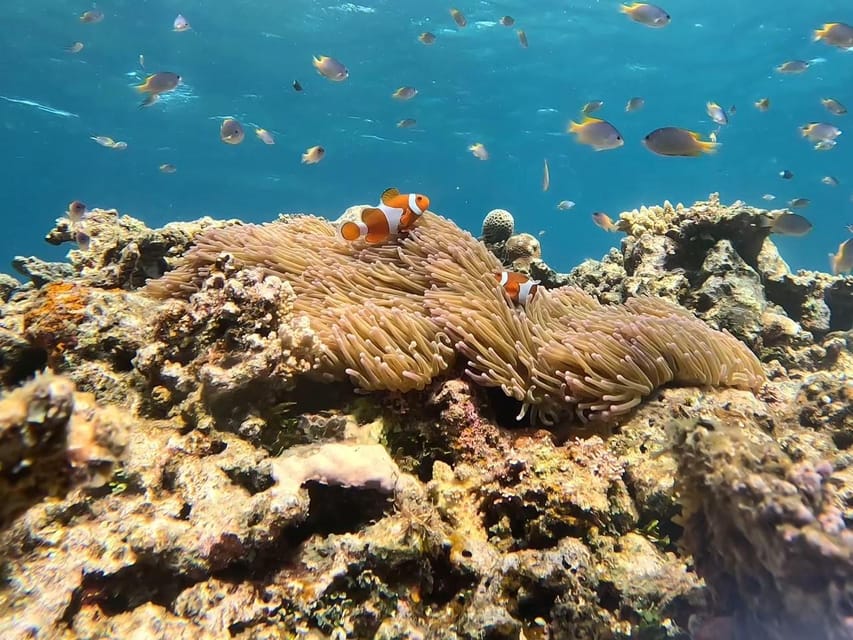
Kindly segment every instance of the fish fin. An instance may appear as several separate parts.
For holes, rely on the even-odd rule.
[[[143,83],[135,87],[138,92],[145,92],[149,90],[150,85],[150,81],[153,76],[147,76]]]
[[[633,4],[627,5],[624,4],[620,5],[620,12],[626,14],[630,14],[634,7],[636,3],[631,3]]]
[[[381,209],[377,208],[365,208],[361,214],[361,219],[367,230],[365,237],[366,242],[370,244],[377,244],[382,242],[387,239],[390,234],[390,230],[387,217]]]
[[[416,221],[418,217],[415,213],[408,209],[406,209],[400,218],[399,228],[402,232],[402,230],[408,230]]]
[[[392,199],[400,195],[399,189],[391,187],[393,188],[388,188],[382,193],[380,198],[381,202],[387,205],[390,205]]]
[[[385,226],[387,232],[387,225],[388,221],[386,215],[380,208],[374,207],[369,207],[362,210],[361,217],[362,222],[369,227]]]

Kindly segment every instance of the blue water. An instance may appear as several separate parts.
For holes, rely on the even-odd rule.
[[[429,194],[435,210],[478,234],[483,214],[496,207],[512,210],[519,230],[542,234],[544,258],[563,271],[588,257],[600,257],[620,239],[592,225],[589,214],[600,209],[614,215],[638,205],[704,199],[710,191],[765,207],[761,194],[774,193],[777,207],[793,197],[810,197],[812,206],[802,211],[816,226],[806,238],[778,238],[784,257],[795,267],[822,269],[853,221],[853,131],[841,136],[832,152],[815,152],[797,130],[806,121],[830,121],[843,128],[850,116],[832,116],[820,105],[820,97],[833,97],[853,108],[853,54],[811,41],[812,30],[831,20],[853,23],[849,1],[660,0],[673,19],[665,29],[649,29],[620,15],[617,2],[550,0],[499,2],[453,1],[469,20],[460,30],[448,14],[452,3],[392,0],[340,4],[334,0],[247,0],[215,3],[208,0],[129,0],[98,3],[106,18],[99,24],[81,24],[77,17],[92,4],[57,0],[29,0],[6,5],[0,95],[71,114],[52,113],[36,106],[0,100],[2,174],[8,203],[0,246],[0,269],[17,253],[59,259],[69,247],[51,248],[41,239],[72,198],[139,217],[150,226],[207,215],[265,222],[281,212],[310,212],[336,218],[347,205],[375,201],[386,186]],[[668,158],[652,155],[639,141],[658,126],[682,126],[706,134],[715,128],[703,108],[708,99],[738,110],[718,136],[723,146],[715,156]],[[624,148],[596,153],[564,132],[583,104],[596,99],[606,101],[598,116],[613,122],[626,140]],[[154,71],[177,71],[185,84],[150,108],[137,109],[140,97],[130,86]],[[334,84],[314,72],[312,55],[331,55],[349,67],[349,80]],[[219,141],[219,116],[240,118],[248,130],[244,144],[235,147]],[[782,76],[772,71],[777,64],[796,59],[825,58],[802,75]],[[301,152],[316,144],[328,150],[320,165],[301,165]],[[124,152],[102,148],[89,139],[97,134],[128,142]],[[256,123],[274,133],[278,144],[268,147],[254,137],[248,123]],[[409,102],[394,101],[389,95],[402,84],[417,87],[420,93]],[[466,148],[475,142],[484,142],[492,158],[479,162]],[[191,22],[193,30],[175,34],[171,24],[179,12]],[[643,110],[625,114],[624,105],[632,95],[646,98]],[[551,190],[541,192],[543,157],[551,164]],[[438,35],[434,46],[423,46],[416,37],[426,29]],[[772,103],[768,113],[757,112],[752,102],[767,95]],[[514,29],[526,30],[530,49],[521,49]],[[63,50],[77,40],[86,48],[75,56]],[[563,198],[578,203],[570,212],[555,209]],[[416,128],[398,129],[397,121],[416,117]],[[827,173],[840,179],[838,188],[819,182]],[[507,13],[517,20],[512,29],[496,22]],[[160,173],[161,163],[175,164],[177,174]],[[776,175],[785,168],[796,178],[785,182]],[[297,94],[290,85],[297,78],[306,90]]]

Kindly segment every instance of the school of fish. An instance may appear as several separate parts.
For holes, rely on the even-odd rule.
[[[597,152],[615,151],[628,144],[640,144],[653,154],[673,158],[694,158],[719,152],[722,146],[717,137],[736,112],[735,106],[726,108],[711,99],[705,103],[705,113],[716,128],[704,136],[699,132],[666,123],[648,133],[640,140],[626,141],[615,124],[607,119],[591,115],[606,108],[603,100],[592,100],[579,107],[579,118],[570,120],[566,130],[577,142]],[[339,230],[342,240],[372,244],[384,242],[411,228],[429,205],[429,198],[419,194],[401,194],[393,187],[383,193],[378,204],[363,211],[360,220],[343,222]],[[148,75],[135,89],[144,96],[138,108],[152,107],[163,96],[176,90],[183,83],[183,77],[175,71],[158,71]],[[650,3],[633,2],[614,6],[625,18],[647,28],[664,29],[673,22],[673,17],[666,9]],[[812,121],[800,126],[800,135],[815,151],[831,151],[837,144],[843,131],[832,122]],[[842,22],[828,22],[812,30],[813,40],[838,49],[853,51],[853,26]],[[813,225],[806,218],[790,211],[773,214],[768,223],[771,233],[799,236],[809,232]],[[333,83],[348,82],[351,73],[345,63],[323,52],[313,56],[310,62],[319,76]],[[513,301],[523,303],[535,294],[536,283],[516,278],[513,274],[497,274],[498,281]],[[219,140],[228,145],[241,145],[246,137],[243,125],[235,117],[222,117],[220,124]],[[830,254],[830,267],[835,274],[853,270],[853,238],[842,242],[835,253]],[[793,59],[778,63],[775,73],[790,75],[806,73],[817,60]],[[847,108],[835,97],[821,96],[817,99],[831,117],[847,115]],[[325,146],[315,145],[302,152],[302,163],[308,165],[320,163],[328,152]],[[402,85],[390,94],[390,98],[403,102],[415,99],[421,93],[416,86]],[[606,231],[616,231],[618,226],[604,211],[592,213],[592,222]],[[479,161],[489,161],[490,153],[483,141],[472,141],[466,149]],[[275,134],[260,125],[251,124],[255,137],[265,145],[276,145]],[[127,143],[101,134],[90,138],[104,147],[116,150],[127,149]],[[96,25],[104,21],[105,13],[92,9],[79,14],[79,22]],[[643,96],[626,97],[623,113],[629,114],[644,108],[646,102]],[[461,9],[448,8],[449,17],[459,30],[466,28],[469,22]],[[423,45],[434,46],[441,42],[435,32],[426,31],[412,37]],[[173,21],[172,31],[181,33],[193,30],[189,20],[179,13]],[[69,208],[69,216],[79,226],[85,217],[85,205],[75,200],[76,212]],[[542,191],[547,192],[552,187],[548,158],[543,161]],[[756,110],[766,113],[772,106],[771,96],[764,96],[752,103]],[[808,198],[798,197],[787,201],[788,209],[805,208],[811,203]],[[519,45],[526,50],[531,45],[526,29],[515,29]],[[84,51],[85,43],[77,41],[66,47],[68,53],[76,55]],[[517,21],[511,16],[505,15],[495,20],[504,27],[514,27]],[[416,127],[417,120],[406,118],[395,123],[401,129]],[[559,200],[556,210],[567,211],[576,205],[570,200]],[[833,176],[826,176],[820,180],[824,185],[836,187],[840,182]],[[175,173],[177,168],[168,162],[159,166],[161,173]],[[791,180],[795,175],[785,168],[778,173],[782,179]],[[293,91],[304,91],[299,79],[292,81]],[[144,56],[139,54],[139,66],[145,68]],[[769,201],[776,197],[769,193],[762,197]]]

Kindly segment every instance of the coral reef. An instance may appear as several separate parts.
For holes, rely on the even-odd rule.
[[[419,228],[386,247],[358,247],[337,241],[328,221],[297,214],[263,226],[205,220],[150,230],[134,219],[98,209],[86,222],[91,247],[71,249],[69,264],[19,260],[31,282],[0,281],[0,575],[0,636],[11,638],[129,637],[173,638],[598,639],[833,640],[852,637],[850,505],[853,501],[853,279],[789,270],[768,236],[762,210],[712,199],[689,207],[665,205],[624,213],[616,224],[626,235],[619,248],[564,275],[553,272],[514,228],[488,247],[436,215],[425,215]],[[493,276],[513,263],[544,283],[527,306],[513,307]],[[554,424],[515,419],[525,405]],[[74,241],[62,219],[50,237],[57,242]],[[508,255],[514,237],[527,254]]]
[[[625,306],[604,307],[582,291],[570,288],[540,292],[525,311],[513,307],[493,277],[501,266],[485,247],[448,220],[426,212],[417,228],[394,245],[360,247],[338,241],[332,225],[316,218],[304,217],[267,224],[215,229],[201,235],[177,268],[145,288],[153,295],[163,297],[194,292],[225,254],[239,266],[264,270],[291,283],[296,297],[293,310],[308,317],[324,354],[317,366],[331,378],[346,375],[364,390],[408,391],[422,388],[453,363],[452,343],[468,360],[469,373],[478,383],[498,387],[525,406],[541,407],[550,420],[569,407],[583,419],[593,416],[606,417],[630,410],[657,387],[671,381],[708,385],[731,385],[753,389],[763,382],[763,373],[753,355],[743,345],[725,334],[716,334],[679,307],[651,299],[638,299]],[[530,259],[531,243],[525,238],[520,236],[518,259]]]
[[[123,451],[132,421],[117,407],[98,407],[91,394],[77,392],[72,382],[66,378],[46,374],[37,377],[31,382],[10,392],[0,400],[0,530],[16,515],[48,496],[60,497],[75,485],[99,486],[111,477],[113,469]]]

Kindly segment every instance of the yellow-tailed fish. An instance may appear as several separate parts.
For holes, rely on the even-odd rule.
[[[325,149],[321,146],[315,146],[307,149],[302,155],[302,163],[307,164],[315,164],[321,161],[325,154]]]
[[[410,100],[418,94],[418,90],[416,88],[409,86],[404,86],[397,89],[391,96],[395,99],[404,101],[406,100]]]
[[[489,154],[484,144],[478,142],[473,144],[468,147],[468,149],[474,156],[480,160],[484,161],[489,159]]]
[[[116,143],[111,137],[105,136],[91,136],[90,139],[94,141],[100,145],[105,147],[110,148],[114,147]]]
[[[669,24],[671,20],[671,16],[663,9],[655,5],[644,3],[635,2],[629,5],[621,5],[620,11],[634,21],[649,27],[656,28],[662,28]]]
[[[434,33],[428,32],[423,32],[418,36],[418,40],[423,44],[427,45],[431,45],[435,43],[436,37]]]
[[[655,130],[645,136],[642,142],[647,149],[659,155],[674,157],[694,157],[709,153],[714,153],[718,148],[720,144],[710,141],[703,141],[700,134],[686,129],[675,127],[664,127]]]
[[[597,151],[609,150],[618,148],[624,145],[624,141],[618,130],[610,123],[604,120],[585,116],[580,124],[571,120],[568,128],[568,132],[575,135],[577,142],[590,146]]]
[[[462,12],[455,8],[450,9],[450,13],[455,23],[460,27],[464,27],[467,25],[467,21],[465,17]]]
[[[842,242],[835,254],[830,254],[830,261],[832,272],[834,276],[853,271],[853,237]]]
[[[137,91],[148,94],[139,107],[146,107],[155,103],[161,94],[169,92],[175,89],[181,82],[181,76],[172,72],[159,72],[148,76],[142,84],[136,86]]]
[[[618,231],[618,228],[610,216],[603,212],[596,212],[592,214],[593,222],[599,227],[609,232],[613,232]]]
[[[515,19],[508,15],[506,15],[500,18],[500,24],[506,27],[510,27],[514,25],[515,23]]]
[[[853,26],[843,23],[838,22],[834,23],[827,23],[814,32],[814,41],[822,41],[829,45],[844,49],[853,48]]]
[[[517,32],[517,36],[520,44],[522,48],[528,48],[528,39],[525,31],[518,29]]]
[[[765,97],[755,101],[754,106],[760,111],[767,111],[770,107],[770,98]]]
[[[257,138],[267,145],[274,145],[275,141],[271,133],[267,130],[263,128],[257,127],[255,129],[255,134]]]
[[[340,82],[346,80],[349,75],[348,70],[340,61],[328,56],[322,55],[313,57],[312,62],[313,66],[317,69],[318,73],[329,80],[336,82]]]
[[[824,140],[834,140],[843,133],[839,128],[829,123],[815,122],[811,122],[800,127],[801,136],[808,138],[812,142],[818,142]]]

